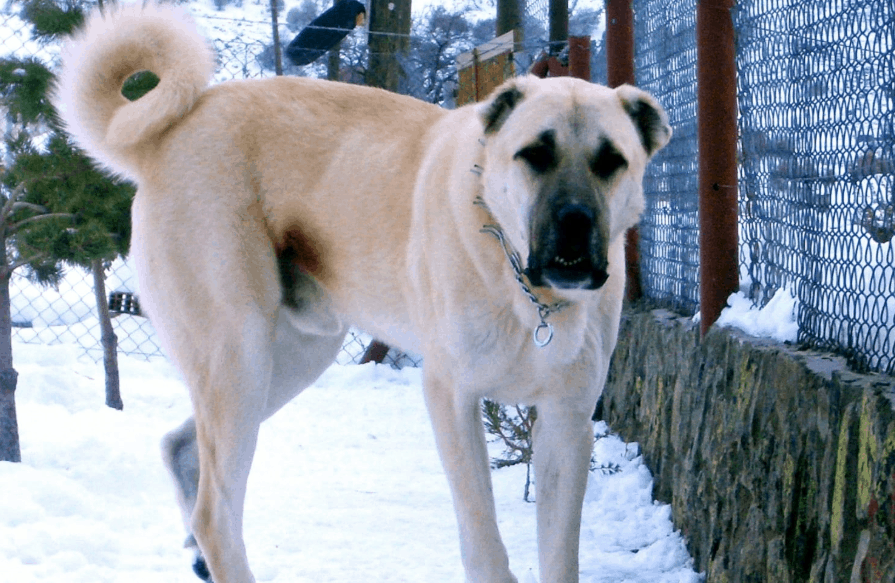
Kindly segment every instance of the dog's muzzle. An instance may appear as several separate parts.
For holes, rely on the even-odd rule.
[[[560,289],[575,289],[594,290],[599,288],[608,280],[607,239],[606,230],[600,222],[601,216],[595,208],[579,203],[567,203],[559,206],[550,214],[549,219],[536,226],[537,232],[530,251],[526,274],[534,286],[550,286]]]

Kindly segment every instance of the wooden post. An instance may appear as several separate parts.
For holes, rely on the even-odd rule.
[[[379,341],[374,339],[367,347],[358,364],[365,364],[370,362],[374,362],[378,364],[381,364],[389,352],[389,346]]]
[[[497,0],[496,31],[495,37],[499,37],[511,31],[517,31],[516,41],[518,42],[522,39],[517,33],[522,30],[522,12],[520,9],[520,0]]]
[[[577,36],[568,38],[569,46],[569,76],[585,80],[591,82],[590,57],[590,48],[591,38],[588,36]]]
[[[562,46],[568,39],[568,0],[549,0],[549,52],[552,54],[557,54]]]
[[[625,84],[635,85],[634,38],[634,18],[631,0],[606,0],[605,5],[607,22],[606,41],[607,65],[607,83],[612,88]],[[635,226],[627,231],[625,248],[626,270],[626,298],[630,303],[643,297],[639,250],[639,229]]]
[[[697,84],[699,164],[699,254],[701,331],[704,335],[722,312],[728,296],[738,290],[737,217],[737,114],[735,48],[733,22],[731,11],[735,0],[701,0],[697,5],[696,31],[697,43]]]
[[[401,73],[397,56],[408,49],[411,24],[411,0],[373,0],[370,7],[368,44],[370,53],[370,62],[367,80],[368,85],[397,92]]]
[[[335,46],[331,48],[328,54],[327,67],[327,80],[336,81],[340,81],[341,40]],[[335,6],[341,0],[333,0],[333,6]]]

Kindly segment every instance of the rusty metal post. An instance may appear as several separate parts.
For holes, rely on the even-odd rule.
[[[610,87],[617,87],[623,84],[635,84],[634,44],[634,20],[632,0],[605,0],[605,7],[607,22],[606,41],[607,63],[607,82]],[[638,300],[643,296],[641,277],[639,249],[639,229],[635,226],[627,231],[625,248],[626,270],[626,298],[629,302]]]
[[[590,56],[590,44],[591,40],[589,36],[573,36],[568,38],[569,48],[569,76],[585,80],[591,82]]]
[[[607,21],[606,40],[607,64],[607,82],[610,87],[616,87],[623,84],[635,84],[634,47],[634,20],[632,0],[605,0],[605,8]]]
[[[734,29],[731,10],[736,0],[701,0],[697,4],[697,81],[699,172],[698,187],[699,197],[700,305],[702,334],[706,333],[719,316],[729,295],[738,289],[737,221],[737,109]]]

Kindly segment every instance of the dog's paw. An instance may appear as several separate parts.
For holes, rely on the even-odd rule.
[[[193,570],[198,578],[209,583],[213,583],[206,563],[203,557],[197,556],[193,564]]]

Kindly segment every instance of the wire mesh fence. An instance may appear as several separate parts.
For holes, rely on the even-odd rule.
[[[635,0],[635,69],[638,86],[656,95],[667,111],[674,130],[673,138],[648,167],[644,182],[647,204],[640,227],[640,251],[642,284],[646,295],[684,313],[692,314],[699,308],[698,282],[698,170],[697,166],[695,0]]]
[[[68,267],[58,285],[49,287],[36,284],[20,273],[14,274],[10,283],[11,311],[14,338],[24,342],[46,344],[72,343],[78,345],[90,356],[98,360],[102,358],[101,334],[91,272],[75,267]],[[146,358],[162,355],[154,330],[149,319],[120,304],[112,307],[113,325],[118,341],[120,353]],[[118,294],[133,294],[136,287],[134,274],[127,262],[119,259],[112,263],[106,271],[105,284],[111,298]]]
[[[740,31],[737,47],[740,83],[741,181],[740,200],[741,264],[751,283],[751,295],[758,301],[765,301],[779,288],[787,285],[799,300],[799,341],[845,353],[857,368],[895,372],[895,252],[893,248],[895,193],[895,7],[890,0],[841,0],[834,2],[755,1],[739,3],[736,18]]]
[[[895,9],[889,0],[851,0],[798,2],[791,0],[740,0],[735,9],[740,147],[739,222],[741,278],[755,304],[764,305],[780,288],[787,288],[798,300],[799,342],[845,354],[856,369],[895,373],[895,257],[892,244],[895,189]],[[637,84],[657,95],[668,110],[676,133],[669,147],[658,155],[646,178],[647,210],[641,229],[642,270],[646,295],[687,313],[698,311],[698,251],[695,0],[636,0],[635,22]]]

